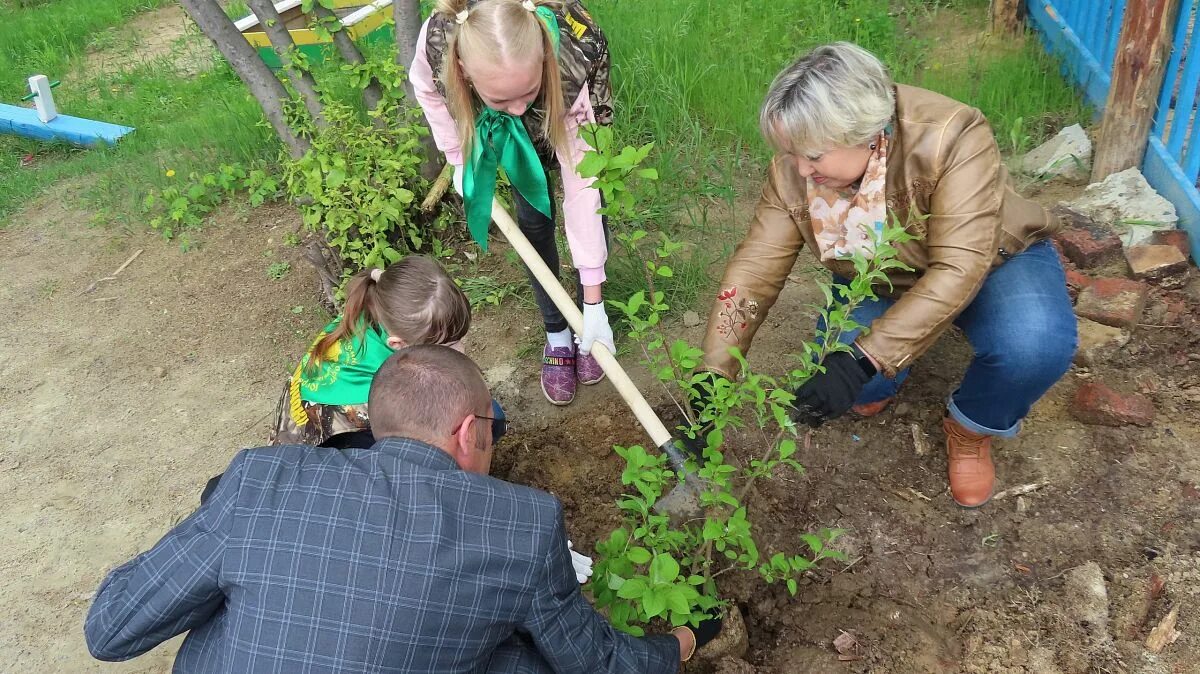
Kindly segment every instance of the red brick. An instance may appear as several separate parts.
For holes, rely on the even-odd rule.
[[[1190,242],[1188,233],[1186,231],[1177,229],[1159,230],[1152,233],[1149,243],[1156,245],[1169,245],[1178,249],[1183,255],[1185,259],[1190,257]]]
[[[1130,268],[1135,278],[1148,281],[1164,287],[1175,288],[1181,287],[1186,283],[1188,268],[1187,258],[1173,245],[1137,245],[1129,248],[1125,253]]]
[[[1086,424],[1113,426],[1121,426],[1129,424],[1148,426],[1152,424],[1155,414],[1154,406],[1149,399],[1138,394],[1121,394],[1098,382],[1089,382],[1080,386],[1076,393],[1070,410],[1073,417]]]
[[[1065,225],[1054,237],[1062,253],[1073,263],[1081,268],[1092,268],[1118,258],[1122,249],[1121,240],[1110,228],[1096,223],[1086,216],[1066,208],[1059,208],[1054,211]]]
[[[1066,279],[1066,283],[1070,297],[1074,301],[1081,290],[1091,285],[1092,278],[1074,269],[1065,269]]]
[[[1093,279],[1090,285],[1080,291],[1076,305],[1076,314],[1102,324],[1131,330],[1135,328],[1144,309],[1149,288],[1146,284],[1136,281],[1114,278]]]

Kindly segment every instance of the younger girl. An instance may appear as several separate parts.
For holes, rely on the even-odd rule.
[[[320,444],[336,434],[369,428],[368,393],[376,371],[392,352],[408,345],[439,344],[462,350],[461,341],[470,327],[470,306],[464,293],[437,263],[426,257],[411,255],[385,269],[363,270],[349,280],[343,314],[327,325],[297,367],[286,388],[277,413],[277,424],[270,444]]]
[[[409,76],[438,146],[455,169],[455,187],[464,197],[468,227],[485,251],[498,167],[503,169],[512,186],[518,225],[553,272],[559,272],[550,171],[561,172],[566,239],[579,276],[578,297],[583,303],[584,332],[573,339],[568,323],[535,279],[529,277],[547,331],[540,386],[552,404],[565,405],[573,400],[577,383],[595,384],[605,376],[589,352],[596,341],[613,350],[612,332],[603,305],[607,235],[599,192],[575,168],[589,147],[579,133],[583,123],[610,123],[612,114],[607,41],[579,0],[439,0],[435,11],[420,32]]]

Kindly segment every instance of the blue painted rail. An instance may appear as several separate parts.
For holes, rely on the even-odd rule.
[[[34,109],[0,104],[0,133],[14,134],[46,141],[64,141],[84,146],[91,146],[101,143],[112,145],[123,136],[134,130],[130,127],[74,117],[60,114],[48,122],[42,122]]]
[[[1172,48],[1148,145],[1141,169],[1152,186],[1175,205],[1179,216],[1179,227],[1189,232],[1193,258],[1200,261],[1200,191],[1196,188],[1200,173],[1200,121],[1197,114],[1200,82],[1200,32],[1195,29],[1200,0],[1180,0],[1179,14],[1174,27]],[[1100,112],[1106,102],[1120,29],[1127,0],[1028,0],[1029,21],[1039,33],[1047,50],[1061,57],[1065,73],[1079,85],[1087,100]]]

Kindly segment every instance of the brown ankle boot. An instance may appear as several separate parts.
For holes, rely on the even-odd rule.
[[[950,417],[946,417],[943,422],[948,456],[948,470],[951,493],[955,502],[964,507],[973,508],[986,504],[992,495],[995,476],[995,469],[990,455],[991,437],[974,433],[964,428]]]
[[[896,398],[892,396],[876,402],[852,406],[851,410],[855,414],[861,417],[867,418],[875,416],[884,411]]]

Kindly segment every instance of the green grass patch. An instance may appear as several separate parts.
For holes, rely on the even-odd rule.
[[[135,14],[164,5],[168,0],[0,0],[0,101],[11,103],[27,92],[26,79],[33,74],[45,74],[53,79],[64,74],[70,61],[85,54],[93,38],[106,29],[120,24]]]

